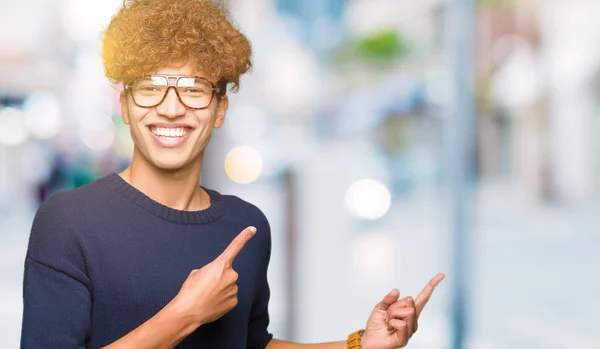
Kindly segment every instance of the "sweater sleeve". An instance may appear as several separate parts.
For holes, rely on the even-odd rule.
[[[38,209],[32,227],[25,263],[23,291],[23,319],[21,337],[21,349],[34,348],[38,349],[49,348],[86,348],[86,342],[90,335],[91,321],[91,289],[90,280],[87,274],[84,252],[76,237],[75,228],[79,214],[75,204],[61,194],[55,194]]]
[[[268,304],[270,293],[268,283],[265,283],[262,291],[253,306],[251,317],[249,322],[247,346],[248,349],[264,349],[273,336],[272,334],[268,332],[269,319]]]
[[[262,252],[259,262],[262,266],[261,271],[261,278],[260,287],[258,291],[251,310],[251,314],[248,327],[247,349],[264,349],[273,336],[268,330],[270,320],[268,308],[270,297],[270,289],[267,277],[267,272],[271,254],[271,235],[270,226],[265,216],[260,212],[263,224],[259,224],[257,228],[259,233],[253,238],[259,238],[261,242]]]

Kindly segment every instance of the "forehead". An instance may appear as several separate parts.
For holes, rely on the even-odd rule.
[[[177,75],[182,75],[197,76],[204,77],[202,71],[198,69],[193,64],[189,63],[185,63],[183,64],[170,64],[162,67],[156,70],[153,74]]]

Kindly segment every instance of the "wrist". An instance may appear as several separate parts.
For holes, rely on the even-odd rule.
[[[372,339],[373,333],[370,331],[365,330],[362,335],[361,338],[361,349],[369,349],[374,348],[377,346],[373,346],[372,343],[373,337]]]
[[[198,328],[204,324],[203,320],[199,315],[194,313],[186,302],[181,301],[176,298],[166,305],[164,309],[174,321],[178,324],[181,329],[183,335],[187,336],[193,332]]]
[[[347,349],[361,349],[365,348],[362,341],[365,330],[361,329],[349,335],[346,343]]]

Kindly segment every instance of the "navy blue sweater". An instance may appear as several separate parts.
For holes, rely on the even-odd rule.
[[[211,201],[210,208],[200,211],[182,211],[170,208],[154,201],[130,185],[117,174],[111,174],[83,187],[55,194],[39,207],[33,223],[25,264],[24,287],[24,308],[21,347],[34,349],[51,348],[97,348],[110,344],[136,328],[154,315],[175,297],[191,270],[200,268],[214,260],[244,228],[253,224],[258,232],[246,245],[233,263],[233,267],[239,274],[238,306],[215,322],[202,326],[180,343],[176,348],[264,348],[272,336],[267,330],[269,291],[266,274],[270,256],[271,240],[269,222],[258,208],[234,196],[223,195],[207,188]]]

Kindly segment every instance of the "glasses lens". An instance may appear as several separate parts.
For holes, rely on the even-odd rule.
[[[143,107],[151,107],[157,105],[163,98],[168,86],[168,82],[166,77],[154,76],[152,77],[147,77],[136,80],[132,87],[133,97],[136,104]]]
[[[210,104],[213,96],[213,86],[207,80],[191,77],[181,77],[178,81],[177,86],[178,92],[182,102],[191,108],[205,108]]]

